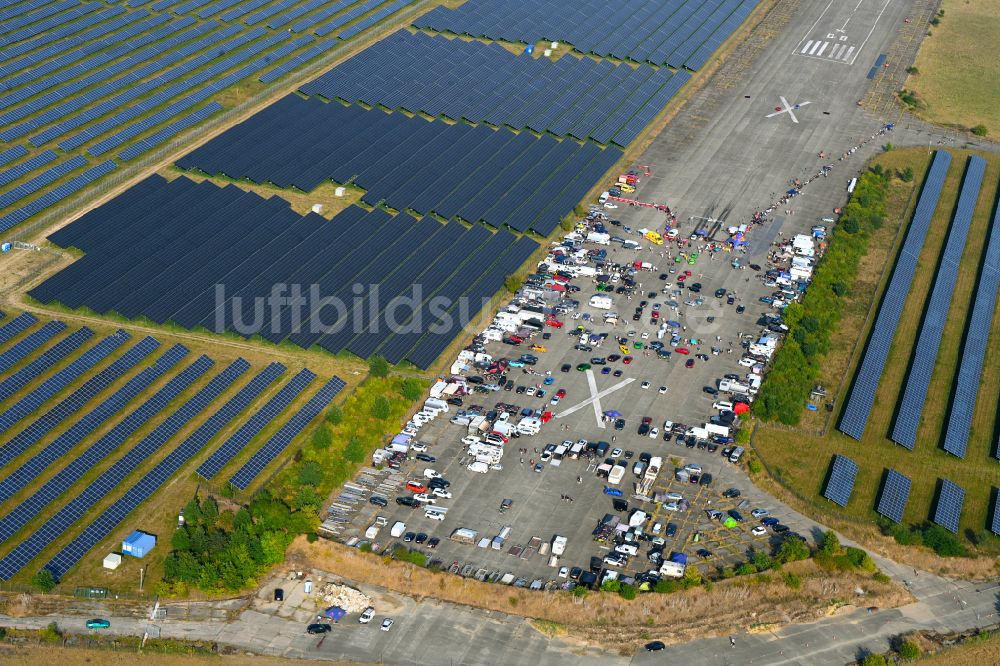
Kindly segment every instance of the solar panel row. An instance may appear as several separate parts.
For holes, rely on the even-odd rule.
[[[551,40],[567,42],[580,52],[621,59],[695,69],[707,60],[703,50],[717,48],[742,22],[757,5],[757,0],[677,0],[670,2],[647,0],[624,5],[606,0],[587,0],[571,3],[561,0],[540,0],[527,6],[517,0],[469,0],[457,8],[437,7],[414,21],[415,27],[442,32],[530,44]]]
[[[81,156],[76,155],[20,184],[0,196],[0,208],[6,208],[37,192],[43,188],[64,177],[73,171],[87,165],[87,160]]]
[[[84,515],[97,503],[118,487],[121,482],[146,459],[157,451],[226,390],[250,367],[244,359],[237,359],[180,407],[126,454],[101,474],[81,492],[51,516],[45,523],[0,560],[0,579],[8,580]]]
[[[105,423],[181,361],[189,351],[181,345],[176,345],[164,353],[151,365],[145,368],[50,443],[27,460],[0,482],[0,502],[7,501],[37,477],[53,463],[71,451],[98,428]]]
[[[944,151],[937,151],[926,177],[921,194],[889,284],[885,291],[871,335],[847,402],[838,425],[840,431],[857,440],[862,437],[873,405],[877,388],[888,354],[912,281],[918,259],[951,162],[951,155]]]
[[[19,335],[38,322],[37,319],[29,313],[25,312],[0,327],[0,345],[6,344],[10,340]]]
[[[968,444],[973,414],[978,396],[988,341],[991,330],[1000,278],[1000,208],[994,211],[989,237],[984,246],[981,268],[963,345],[952,400],[952,404],[945,430],[944,449],[963,458]],[[994,455],[1000,458],[1000,450],[994,447]]]
[[[8,30],[16,23],[24,21],[34,21],[29,25],[0,37],[0,47],[5,47],[47,32],[52,29],[103,8],[101,4],[95,3],[80,4],[78,0],[67,0],[67,2],[56,5],[52,5],[31,15],[25,15],[5,26]],[[40,12],[44,12],[55,7],[72,7],[67,11],[55,10],[62,13],[52,12],[48,17],[41,20]]]
[[[127,148],[116,157],[123,161],[133,159],[159,146],[188,128],[198,124],[223,108],[218,102],[211,102],[210,104],[167,125]]]
[[[656,108],[643,113],[653,118],[669,100],[656,95],[671,79],[673,73],[665,67],[657,70],[645,65],[636,70],[625,64],[600,69],[593,60],[569,56],[554,62],[511,53],[499,45],[449,39],[401,30],[378,42],[300,89],[305,94],[415,112],[520,129],[529,125],[534,131],[570,134],[580,139],[592,138],[604,144],[635,115],[656,97]],[[555,98],[559,100],[556,114],[547,113],[553,106]]]
[[[86,327],[82,327],[57,343],[32,361],[0,382],[0,402],[5,401],[29,384],[54,365],[74,352],[93,336],[93,332]]]
[[[175,475],[212,439],[252,403],[285,369],[279,364],[272,364],[265,368],[204,422],[188,437],[125,492],[123,496],[114,502],[45,565],[59,579],[82,559],[85,554],[99,543],[133,511]]]
[[[340,32],[337,37],[342,40],[347,40],[369,29],[393,14],[398,12],[413,2],[413,0],[394,0],[390,2],[387,0],[379,0],[377,4],[380,8],[348,28]]]
[[[45,18],[72,8],[77,7],[81,4],[79,0],[63,0],[57,3],[48,3],[44,4],[34,11],[30,13],[25,12],[18,14],[4,21],[0,26],[0,34],[5,34],[32,24]],[[29,3],[29,7],[33,9],[38,5]]]
[[[207,357],[202,356],[173,378],[164,386],[67,465],[0,520],[0,542],[7,540],[42,511],[54,500],[70,488],[91,469],[120,446],[155,417],[211,368],[215,363]]]
[[[963,508],[965,495],[964,489],[951,481],[942,478],[934,511],[933,522],[954,533],[958,533],[961,514]]]
[[[230,478],[230,483],[241,490],[245,490],[268,464],[274,460],[308,424],[320,414],[346,385],[339,377],[333,377],[294,415]]]
[[[466,126],[332,104],[290,95],[177,161],[180,167],[310,191],[327,179],[368,189],[363,200],[372,204],[382,201],[396,210],[412,209],[421,214],[435,213],[447,219],[457,215],[470,222],[483,221],[498,228],[509,226],[520,231],[531,229],[547,235],[604,173],[595,173],[589,166],[608,168],[622,156],[617,147],[601,150],[592,144],[575,144],[549,152],[558,159],[544,160],[547,168],[539,174],[536,157],[545,146],[552,147],[551,139],[480,126],[471,130]],[[520,207],[485,205],[511,188],[527,185]],[[480,195],[478,205],[466,206],[474,195]],[[579,192],[579,196],[567,201],[560,195]],[[579,174],[586,173],[591,182],[578,181]],[[563,204],[557,209],[550,205],[556,199]],[[530,171],[535,178],[525,179]]]
[[[65,324],[59,321],[49,321],[39,329],[30,334],[7,350],[0,354],[0,373],[5,372],[43,345],[66,328]],[[0,339],[4,332],[0,329]]]
[[[3,166],[28,155],[28,150],[22,145],[16,145],[8,149],[0,152],[0,166]]]
[[[63,421],[84,407],[87,403],[106,389],[114,382],[137,365],[159,347],[159,342],[148,336],[124,354],[85,382],[68,396],[49,409],[0,448],[0,465],[6,465],[39,441]]]
[[[329,40],[317,44],[305,50],[279,65],[275,68],[261,75],[258,80],[263,83],[270,83],[276,80],[285,74],[296,69],[305,63],[327,52],[336,46],[335,40]]]
[[[114,334],[107,337],[64,368],[47,379],[22,399],[11,405],[0,414],[0,432],[5,432],[25,417],[36,411],[50,399],[107,357],[118,347],[125,343],[130,336],[124,330],[119,330]]]
[[[356,4],[348,11],[343,13],[333,20],[315,28],[314,32],[317,36],[324,37],[334,32],[385,2],[387,0],[365,0]]]
[[[934,284],[926,309],[923,324],[917,338],[911,366],[898,415],[890,439],[911,450],[915,445],[920,421],[948,315],[968,234],[985,171],[986,161],[979,157],[971,155],[945,246],[940,257]],[[965,442],[946,440],[945,450],[959,457],[965,457]]]
[[[822,495],[842,507],[846,507],[850,499],[859,469],[856,463],[848,457],[839,454],[834,456],[826,486]]]
[[[57,159],[59,155],[51,150],[47,150],[33,156],[27,160],[15,166],[0,173],[0,187],[8,185],[16,180],[21,178],[33,171]]]
[[[877,509],[879,514],[897,523],[902,522],[911,487],[911,479],[893,469],[889,469],[881,493]]]
[[[996,499],[1000,496],[1000,488],[993,487],[992,491],[993,501],[993,507],[992,516],[989,522],[990,526],[990,531],[996,535],[1000,536],[1000,500]]]

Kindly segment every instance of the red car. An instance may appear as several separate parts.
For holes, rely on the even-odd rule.
[[[632,362],[633,358],[632,356],[625,356],[622,360],[623,364],[629,365]]]
[[[688,359],[685,364],[685,367],[689,369],[694,367],[695,363],[694,359]]]
[[[674,349],[674,352],[680,354],[685,355],[689,355],[691,351],[687,348],[683,347],[679,347]]]
[[[679,282],[683,282],[686,280],[687,276],[685,275],[680,275],[677,277],[677,281]]]
[[[566,389],[559,389],[556,394],[556,397],[561,398],[565,397],[566,393]]]
[[[642,424],[648,425],[652,423],[652,418],[648,416],[646,416],[642,418]]]
[[[508,443],[509,441],[508,437],[497,431],[492,431],[490,434],[495,436],[503,440],[504,443]]]
[[[689,277],[693,275],[692,271],[688,270],[685,270],[684,273],[685,276]]]
[[[560,328],[564,326],[563,322],[553,319],[547,319],[545,323],[550,326],[557,328]]]
[[[553,415],[551,411],[545,411],[540,418],[543,423],[547,423],[549,421],[553,418]]]
[[[419,482],[413,481],[409,481],[406,485],[406,490],[416,493],[424,493],[427,491],[427,487]]]
[[[655,311],[651,312],[651,318],[654,319],[658,319],[660,316],[660,312],[658,311]]]

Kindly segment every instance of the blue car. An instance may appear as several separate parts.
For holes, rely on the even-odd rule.
[[[614,497],[621,497],[624,493],[619,489],[606,486],[605,485],[603,492],[607,495]]]
[[[610,374],[611,370],[609,367],[606,366],[602,368],[601,373],[603,375],[605,375]]]

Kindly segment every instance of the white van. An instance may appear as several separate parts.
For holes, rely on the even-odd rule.
[[[713,403],[713,408],[721,411],[724,410],[732,411],[733,407],[733,403],[728,401],[717,401]]]
[[[487,473],[489,469],[489,465],[484,462],[479,461],[475,461],[466,466],[470,471],[483,474]]]
[[[849,182],[847,188],[847,192],[852,194],[856,187],[857,183],[857,178],[852,178]]]
[[[607,202],[610,195],[611,194],[607,191],[603,191],[599,197],[599,204],[603,204]]]

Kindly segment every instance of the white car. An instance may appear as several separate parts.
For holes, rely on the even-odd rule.
[[[423,476],[428,479],[439,478],[443,478],[441,474],[435,470],[431,468],[425,468],[423,472]]]
[[[558,573],[558,577],[563,578],[567,578],[568,576],[569,568],[565,566],[564,566],[560,568]]]
[[[425,511],[424,516],[427,518],[438,521],[442,521],[445,520],[445,514],[441,512],[437,511]]]
[[[432,497],[425,493],[414,494],[413,498],[415,501],[420,502],[426,504],[436,504],[436,499]]]
[[[525,394],[528,396],[534,396],[536,393],[537,389],[533,386],[529,386],[526,391]]]
[[[661,386],[658,391],[660,393],[658,394],[663,394],[667,393],[668,389],[668,387],[666,386]]]
[[[555,395],[550,401],[550,405],[557,405],[560,401],[561,398],[557,395]]]
[[[683,498],[682,494],[675,492],[669,492],[665,494],[665,500],[676,502],[682,500]]]
[[[419,442],[413,442],[410,446],[410,450],[418,452],[427,452],[427,447],[425,443]]]
[[[761,508],[757,508],[752,511],[751,514],[754,518],[761,518],[765,517],[769,515],[769,511],[765,509]]]
[[[359,618],[359,622],[363,624],[369,623],[373,618],[376,610],[372,607],[367,607],[363,612]]]
[[[616,458],[621,456],[623,452],[621,448],[615,448],[611,451],[611,456]]]
[[[643,332],[640,337],[644,340],[649,338],[649,333],[647,332]]]
[[[680,508],[677,502],[670,502],[662,504],[662,509],[669,511],[676,512],[680,510]]]
[[[651,532],[654,534],[658,534],[662,531],[662,527],[663,527],[661,522],[656,522],[652,525]]]
[[[381,631],[389,631],[392,626],[394,622],[392,618],[385,618],[381,625]]]
[[[762,526],[755,526],[751,531],[754,536],[764,536],[767,532],[766,528]]]
[[[472,435],[462,438],[461,442],[466,446],[470,446],[473,444],[479,443],[482,441],[480,437]]]
[[[655,427],[650,430],[648,435],[649,437],[654,439],[658,437],[659,433],[659,429]]]
[[[488,473],[489,467],[486,463],[478,461],[474,461],[467,466],[468,470],[478,473],[484,473],[482,474]]]
[[[435,488],[430,492],[437,497],[443,499],[451,499],[453,496],[451,492],[443,488]]]
[[[644,389],[644,390],[649,388],[650,386],[650,382],[648,381],[643,381],[641,385],[641,388]]]
[[[419,430],[415,427],[405,427],[401,432],[401,434],[408,435],[411,437],[415,437]]]
[[[746,367],[750,367],[758,363],[755,359],[748,357],[742,357],[739,362],[740,365]]]
[[[611,210],[616,209],[619,207],[617,205],[609,202],[604,204],[604,208]]]

